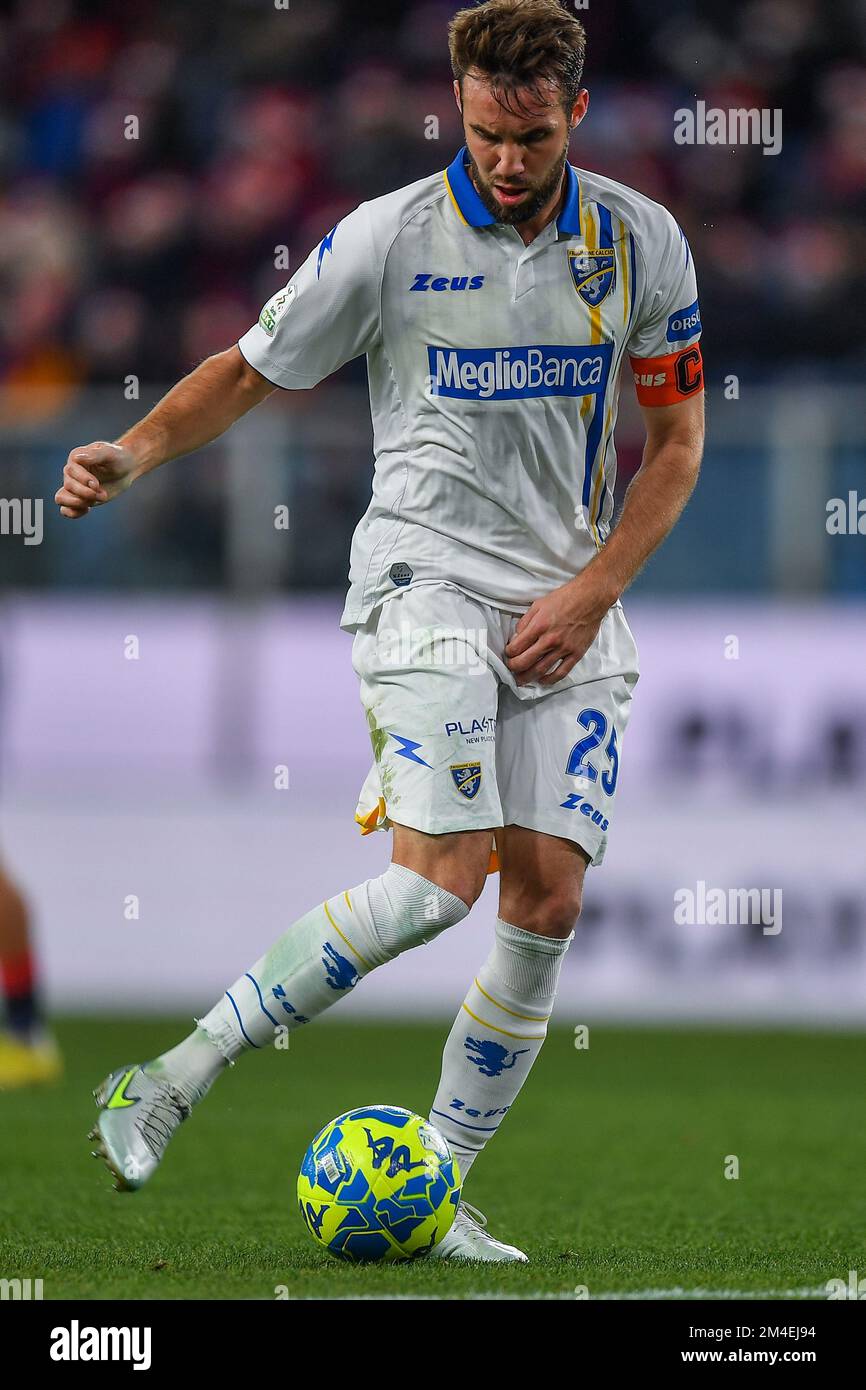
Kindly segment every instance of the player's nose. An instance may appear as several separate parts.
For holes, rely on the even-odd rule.
[[[511,182],[520,183],[524,180],[525,168],[523,158],[518,148],[514,147],[510,150],[506,147],[502,147],[499,160],[495,171],[496,177],[504,182]]]

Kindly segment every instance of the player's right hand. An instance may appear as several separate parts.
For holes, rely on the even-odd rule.
[[[73,519],[85,516],[94,506],[103,505],[127,489],[135,478],[135,461],[129,450],[121,445],[100,441],[78,447],[70,452],[64,468],[63,484],[55,494],[55,502],[59,505],[61,515]]]

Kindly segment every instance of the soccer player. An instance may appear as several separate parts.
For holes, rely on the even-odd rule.
[[[703,436],[703,389],[695,273],[687,241],[671,214],[639,192],[568,163],[569,136],[586,114],[583,26],[556,0],[489,0],[457,13],[448,28],[455,89],[466,141],[447,168],[360,206],[330,230],[237,345],[206,360],[116,443],[99,442],[71,451],[56,500],[71,519],[111,500],[154,468],[213,439],[275,389],[308,389],[360,353],[367,356],[376,461],[371,504],[355,531],[342,628],[354,634],[353,658],[376,758],[355,812],[362,831],[393,830],[393,861],[382,875],[335,892],[299,918],[177,1045],[150,1062],[119,1068],[97,1090],[96,1145],[121,1186],[137,1188],[154,1172],[173,1133],[227,1065],[273,1041],[276,1026],[303,1027],[386,961],[437,936],[467,916],[493,866],[501,873],[493,947],[469,987],[447,1041],[430,1118],[446,1136],[465,1175],[511,1108],[543,1044],[562,964],[579,912],[585,868],[602,861],[613,816],[623,739],[638,671],[636,650],[620,601],[622,593],[677,520],[697,479]],[[613,527],[617,380],[628,355],[647,431],[642,463]],[[523,1252],[492,1237],[481,1214],[461,1203],[453,1228],[432,1254],[455,1259],[525,1260]]]
[[[0,865],[0,989],[5,1005],[5,1025],[0,1033],[0,1090],[13,1089],[55,1080],[62,1074],[62,1061],[59,1049],[45,1022],[38,987],[36,963],[31,938],[28,907],[19,889]]]
[[[6,1019],[0,1034],[0,1092],[56,1080],[63,1070],[60,1052],[44,1021],[36,973],[36,961],[29,932],[29,912],[21,892],[5,870],[0,868],[0,993],[6,1006]]]
[[[0,862],[0,993],[4,1016],[0,1031],[0,1092],[56,1080],[62,1073],[63,1066],[60,1050],[46,1023],[39,984],[39,972],[33,943],[29,907],[22,893],[4,865]]]

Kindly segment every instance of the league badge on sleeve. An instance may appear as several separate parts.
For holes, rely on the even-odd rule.
[[[259,324],[266,333],[272,337],[275,331],[278,321],[290,306],[295,296],[296,288],[293,284],[289,284],[279,291],[262,309],[259,319]]]
[[[607,296],[615,284],[616,264],[615,251],[611,248],[589,253],[585,247],[567,250],[568,262],[575,288],[582,299],[591,308],[597,307]]]

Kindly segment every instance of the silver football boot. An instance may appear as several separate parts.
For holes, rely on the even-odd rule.
[[[115,1180],[115,1190],[132,1191],[142,1187],[156,1169],[174,1132],[189,1115],[199,1093],[189,1089],[185,1093],[167,1079],[152,1077],[138,1063],[113,1071],[92,1094],[101,1113],[87,1138],[95,1142],[93,1157],[102,1158]]]
[[[517,1248],[494,1239],[486,1230],[487,1218],[476,1208],[462,1200],[458,1207],[453,1224],[447,1234],[431,1250],[428,1258],[442,1258],[463,1261],[504,1262],[528,1262],[528,1256]]]

